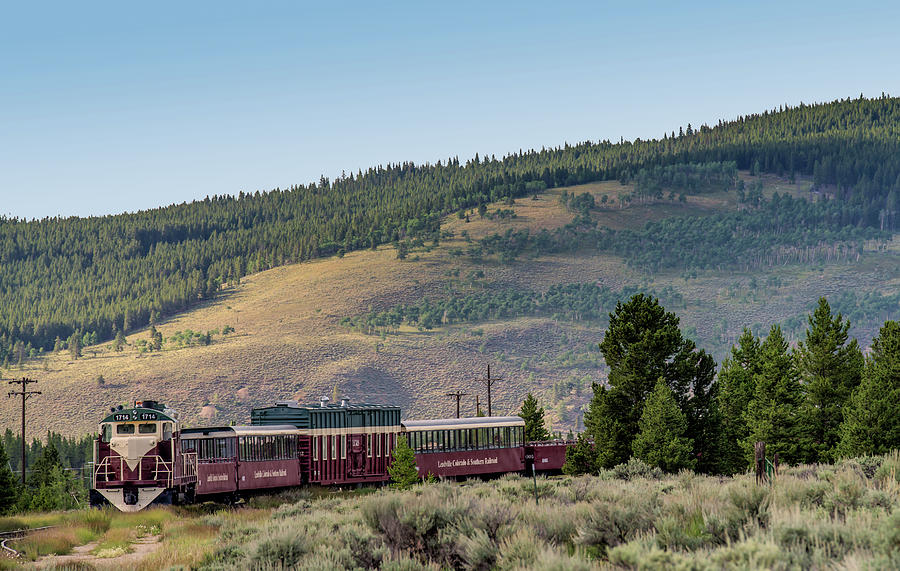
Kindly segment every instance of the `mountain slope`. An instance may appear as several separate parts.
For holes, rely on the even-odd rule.
[[[49,429],[70,434],[90,432],[107,407],[139,398],[156,398],[180,410],[189,424],[249,421],[249,408],[287,397],[310,401],[335,393],[359,401],[400,404],[408,418],[453,415],[454,403],[443,394],[459,389],[471,394],[462,401],[467,415],[474,412],[474,394],[487,401],[475,378],[483,376],[486,364],[506,379],[494,385],[494,414],[515,412],[527,391],[537,392],[560,430],[578,427],[580,406],[588,400],[591,382],[601,381],[606,373],[596,345],[603,335],[603,319],[574,321],[551,315],[526,315],[420,329],[403,324],[385,334],[367,335],[341,325],[342,319],[429,299],[438,300],[485,292],[544,291],[556,284],[598,283],[616,293],[627,287],[666,293],[672,301],[667,307],[683,317],[682,327],[704,347],[721,356],[743,326],[767,327],[772,321],[799,320],[820,295],[834,296],[848,292],[894,294],[900,289],[900,252],[893,242],[878,252],[866,250],[858,259],[808,265],[779,265],[752,272],[701,272],[695,277],[678,272],[648,273],[629,267],[622,258],[592,250],[523,256],[503,264],[492,254],[477,260],[464,253],[482,238],[507,231],[557,229],[579,215],[563,205],[559,196],[591,193],[599,203],[603,195],[618,206],[591,210],[589,217],[601,227],[638,228],[646,222],[684,215],[704,217],[741,208],[733,189],[635,205],[614,200],[634,192],[633,186],[609,182],[546,191],[533,198],[489,205],[485,218],[469,212],[470,223],[454,216],[443,219],[440,245],[413,246],[406,260],[397,259],[397,249],[387,246],[275,268],[242,279],[191,310],[160,321],[156,326],[166,340],[161,352],[138,352],[139,342],[150,338],[147,329],[128,335],[129,346],[119,353],[106,344],[86,348],[83,357],[74,361],[66,350],[24,362],[24,370],[3,370],[4,379],[26,375],[39,380],[43,395],[30,402],[29,433],[35,435]],[[794,184],[776,177],[751,177],[741,172],[740,180],[763,180],[765,197],[776,191],[805,196],[812,181],[802,180]],[[233,334],[213,334],[211,344],[179,348],[175,332],[221,330],[227,325],[234,328]],[[2,425],[14,428],[19,411],[12,398],[0,401]],[[879,315],[853,329],[865,344],[872,336]],[[515,211],[516,217],[489,217],[498,210]]]

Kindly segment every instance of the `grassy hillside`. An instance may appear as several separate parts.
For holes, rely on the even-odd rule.
[[[639,232],[614,233],[614,228],[629,221],[612,219],[604,235],[581,234],[580,238],[627,257],[630,265],[657,268],[761,267],[759,263],[824,252],[805,250],[825,242],[845,253],[850,241],[864,237],[873,238],[898,229],[900,206],[900,99],[883,96],[877,99],[848,99],[749,115],[649,140],[587,142],[548,149],[522,151],[499,158],[476,156],[462,163],[457,157],[431,164],[395,163],[309,184],[233,196],[214,196],[187,204],[104,217],[22,220],[0,216],[0,362],[18,363],[68,340],[113,339],[119,330],[129,331],[147,325],[157,316],[171,316],[216,295],[222,285],[266,269],[408,239],[431,240],[444,216],[493,202],[527,198],[544,189],[615,180],[636,185],[625,199],[640,204],[663,199],[663,185],[671,197],[730,187],[737,169],[788,177],[809,176],[817,192],[833,197],[825,207],[804,211],[780,203],[774,211],[714,220],[715,236],[729,237],[735,247],[725,248],[691,222]],[[758,207],[757,188],[741,201],[743,206]],[[740,239],[743,230],[753,234],[752,240]]]
[[[871,242],[858,257],[803,265],[777,265],[753,272],[700,270],[655,273],[630,267],[621,257],[590,249],[551,254],[531,253],[502,264],[496,254],[476,260],[465,252],[482,237],[511,230],[553,230],[569,223],[577,215],[560,202],[560,194],[593,194],[598,205],[606,194],[608,203],[588,213],[599,227],[627,229],[675,216],[708,216],[741,208],[734,189],[686,196],[684,201],[665,199],[621,204],[617,198],[633,193],[633,186],[612,181],[548,190],[533,196],[489,204],[485,218],[469,210],[469,221],[452,215],[442,220],[439,244],[410,242],[408,258],[399,261],[395,247],[386,246],[275,268],[242,279],[189,311],[160,321],[156,326],[166,340],[160,353],[137,350],[149,337],[147,329],[128,334],[125,350],[117,353],[108,342],[88,347],[77,361],[65,350],[0,371],[4,379],[28,376],[39,380],[43,395],[30,401],[29,431],[32,436],[50,429],[71,435],[91,431],[109,406],[140,398],[155,398],[177,408],[189,424],[248,422],[250,409],[285,397],[311,401],[336,392],[358,401],[400,404],[406,417],[424,418],[453,415],[454,403],[443,394],[458,389],[471,393],[462,403],[466,414],[474,414],[474,393],[481,391],[473,379],[482,376],[487,364],[506,379],[494,386],[494,414],[515,412],[527,391],[536,391],[558,430],[578,429],[580,407],[589,399],[590,383],[602,380],[606,372],[596,345],[603,335],[603,319],[574,321],[551,315],[530,315],[438,326],[429,330],[403,325],[385,334],[369,334],[341,325],[342,320],[406,304],[491,292],[530,290],[542,293],[555,284],[590,283],[618,292],[626,288],[667,292],[687,334],[720,359],[745,325],[758,330],[782,321],[795,336],[802,334],[802,320],[820,295],[857,301],[870,292],[894,296],[900,289],[900,249],[895,242]],[[777,192],[808,198],[811,180],[802,178],[793,183],[773,175],[753,177],[742,171],[743,181],[762,181],[765,197]],[[885,312],[862,312],[852,332],[866,345]],[[1,426],[16,427],[19,410],[12,398],[0,401]],[[187,330],[204,333],[212,330],[211,343],[180,344],[171,338]],[[499,210],[514,211],[515,217],[489,216]]]

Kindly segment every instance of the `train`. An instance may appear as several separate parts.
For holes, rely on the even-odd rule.
[[[251,409],[251,425],[184,428],[176,411],[154,400],[133,401],[133,407],[117,406],[100,422],[93,446],[94,464],[90,497],[92,506],[111,505],[124,512],[136,512],[154,504],[186,504],[208,500],[230,502],[255,493],[316,484],[326,486],[381,484],[389,481],[388,469],[400,436],[404,436],[415,454],[417,470],[421,477],[453,478],[482,477],[507,473],[549,473],[561,471],[567,449],[572,441],[525,442],[525,420],[517,416],[457,418],[401,421],[401,409],[395,405],[353,404],[347,398],[333,404],[324,396],[318,403],[305,405],[293,400],[278,401],[272,406]]]

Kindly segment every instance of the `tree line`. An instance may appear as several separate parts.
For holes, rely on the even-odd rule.
[[[599,348],[610,370],[607,384],[594,383],[593,396],[584,418],[585,430],[567,458],[566,471],[573,473],[594,472],[624,463],[633,457],[670,472],[686,468],[712,473],[731,474],[745,470],[752,464],[754,442],[766,442],[767,452],[788,463],[830,462],[842,457],[882,454],[900,446],[900,416],[896,415],[900,384],[900,323],[887,320],[872,343],[871,353],[865,357],[856,340],[848,337],[850,321],[834,313],[824,297],[809,317],[806,334],[795,349],[791,349],[778,325],[773,325],[764,339],[746,329],[716,375],[716,362],[679,331],[679,317],[661,307],[657,299],[640,294],[617,306]]]
[[[848,99],[822,104],[788,107],[687,130],[651,140],[588,142],[548,149],[521,151],[501,158],[477,156],[462,163],[457,157],[431,164],[396,163],[284,189],[208,197],[204,200],[134,213],[88,218],[0,219],[0,361],[21,342],[26,352],[52,349],[56,338],[67,339],[76,331],[95,333],[101,341],[148,324],[152,314],[168,315],[187,308],[248,274],[284,264],[436,233],[442,215],[532,193],[540,188],[637,177],[658,167],[681,164],[734,163],[737,168],[760,172],[808,174],[836,200],[859,214],[850,224],[894,230],[900,184],[900,100],[884,96],[873,99]],[[652,259],[636,261],[644,266],[662,263]]]
[[[635,286],[626,286],[618,291],[592,283],[575,283],[550,286],[546,292],[508,288],[477,291],[440,300],[432,300],[426,297],[415,303],[397,305],[381,311],[371,311],[356,317],[343,317],[341,325],[368,334],[395,332],[403,324],[425,329],[430,329],[449,324],[531,316],[546,316],[573,321],[605,321],[616,303],[633,295],[640,289]],[[650,293],[671,303],[681,305],[685,302],[680,293],[668,286],[657,292]]]
[[[469,247],[467,254],[475,262],[482,262],[485,256],[496,255],[500,263],[512,263],[522,256],[577,251],[602,251],[622,256],[629,266],[650,272],[666,270],[733,269],[744,271],[792,263],[832,262],[857,259],[867,244],[883,244],[891,239],[893,232],[865,224],[863,208],[825,199],[813,202],[777,193],[767,200],[760,194],[751,207],[737,212],[718,213],[707,216],[674,217],[647,223],[642,230],[599,228],[582,209],[571,223],[552,231],[545,229],[532,234],[528,229],[515,230],[511,228],[485,237]],[[595,206],[593,200],[579,202]]]
[[[89,475],[83,471],[92,457],[93,436],[89,435],[79,438],[68,438],[56,433],[48,432],[46,444],[35,438],[30,446],[26,446],[27,470],[24,486],[18,476],[21,469],[21,436],[14,434],[7,428],[0,440],[0,514],[16,512],[69,509],[86,506]]]

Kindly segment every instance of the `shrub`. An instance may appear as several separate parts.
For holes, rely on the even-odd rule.
[[[700,510],[687,511],[680,508],[673,513],[659,518],[655,525],[657,531],[656,540],[658,546],[667,550],[695,550],[712,543],[715,538],[707,528],[705,518]]]
[[[616,546],[632,540],[640,533],[652,530],[660,507],[658,496],[655,494],[644,497],[630,494],[624,496],[620,502],[606,502],[595,505],[593,511],[579,527],[575,542],[585,548],[590,555],[599,557],[605,554],[607,548]]]
[[[748,480],[744,480],[737,485],[730,487],[728,491],[729,498],[732,504],[742,516],[745,522],[754,522],[761,527],[765,527],[768,522],[769,518],[770,490],[765,487],[756,485]]]
[[[655,544],[641,541],[635,541],[610,549],[608,558],[610,563],[621,568],[637,571],[677,568],[679,562],[686,560],[683,556],[670,552],[665,551]],[[684,565],[685,569],[693,566]]]
[[[657,467],[652,467],[638,458],[632,457],[625,463],[619,464],[611,469],[614,478],[624,480],[631,480],[637,478],[661,479],[664,473]]]
[[[252,564],[257,567],[268,566],[278,566],[282,568],[294,568],[309,550],[308,538],[297,532],[266,538],[257,542],[250,559]]]

